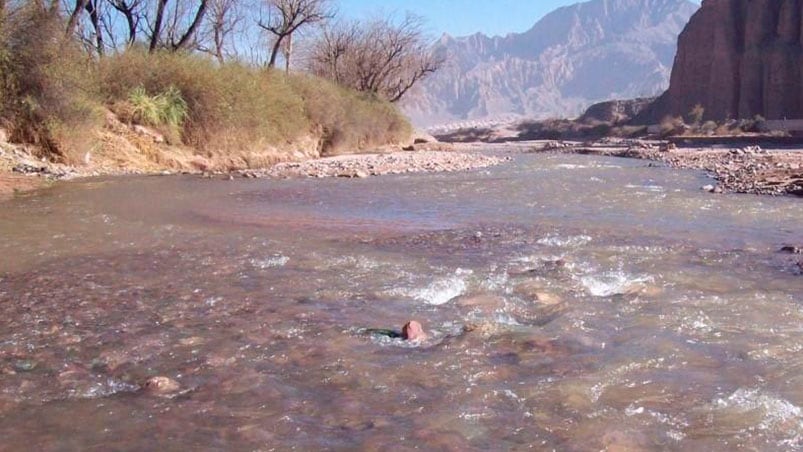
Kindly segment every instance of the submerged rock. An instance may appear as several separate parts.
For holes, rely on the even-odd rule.
[[[462,296],[456,299],[456,303],[459,307],[471,310],[477,310],[483,313],[488,314],[492,313],[505,307],[505,299],[500,296],[489,294],[478,294],[480,295]]]
[[[561,303],[562,299],[557,295],[544,290],[542,285],[533,281],[529,281],[517,285],[514,290],[517,294],[532,301],[537,304],[548,306],[556,305]]]
[[[28,372],[33,371],[37,366],[37,362],[30,360],[19,360],[14,363],[14,369],[18,372]]]

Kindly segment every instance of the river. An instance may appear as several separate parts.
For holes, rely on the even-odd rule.
[[[385,176],[365,179],[208,180],[192,177],[126,177],[66,182],[0,204],[0,436],[3,450],[410,450],[415,449],[466,450],[552,449],[561,450],[787,450],[803,448],[803,282],[796,256],[777,252],[783,245],[803,245],[803,205],[799,199],[710,194],[699,190],[709,180],[699,172],[649,167],[646,161],[573,155],[515,155],[513,162],[476,172]],[[420,320],[430,337],[415,344],[373,333],[369,329],[398,329],[409,319]],[[166,395],[140,389],[153,376],[170,377],[181,389]]]

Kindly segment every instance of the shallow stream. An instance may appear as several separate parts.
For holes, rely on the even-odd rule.
[[[803,245],[803,205],[799,199],[707,194],[699,189],[709,182],[702,173],[649,167],[645,161],[584,156],[516,155],[512,163],[485,170],[455,174],[389,176],[365,179],[208,181],[192,177],[123,178],[66,183],[0,204],[0,450],[385,450],[437,449],[444,450],[556,449],[561,450],[787,450],[803,448],[803,281],[797,263],[802,257],[777,252],[783,245]],[[408,319],[419,319],[431,337],[420,345],[365,332],[371,328],[400,328]],[[139,388],[152,375],[176,379],[182,390],[164,397]]]

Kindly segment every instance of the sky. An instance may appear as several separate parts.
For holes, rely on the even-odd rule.
[[[487,35],[505,35],[512,32],[522,32],[528,30],[544,15],[560,7],[577,3],[581,0],[407,0],[338,0],[339,16],[358,19],[390,14],[404,15],[408,11],[424,17],[429,33],[437,37],[445,32],[453,36],[463,36],[481,32]]]

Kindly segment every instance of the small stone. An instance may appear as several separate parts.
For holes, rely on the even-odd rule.
[[[550,306],[560,304],[562,301],[560,297],[556,295],[545,292],[537,291],[533,293],[534,297],[534,301],[540,304]]]
[[[181,387],[179,383],[170,378],[162,376],[156,376],[148,379],[143,386],[146,391],[158,395],[169,395],[178,392]]]
[[[418,321],[412,320],[405,324],[402,329],[402,335],[403,339],[410,341],[422,341],[427,339],[427,336],[422,326]]]
[[[780,252],[784,253],[793,254],[803,254],[803,248],[795,246],[785,246],[780,249]]]
[[[710,184],[702,187],[701,190],[711,193],[714,192],[715,188],[715,186]]]
[[[354,176],[354,177],[359,178],[367,178],[368,176],[368,174],[366,172],[362,171],[357,171]]]

